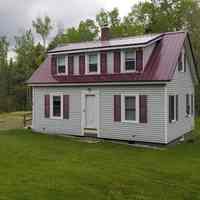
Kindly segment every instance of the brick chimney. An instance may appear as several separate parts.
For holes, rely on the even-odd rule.
[[[105,24],[105,25],[101,27],[101,41],[105,41],[110,39],[110,37],[109,28],[107,24]]]

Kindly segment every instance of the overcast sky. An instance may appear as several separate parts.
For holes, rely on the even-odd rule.
[[[95,19],[96,13],[102,8],[110,10],[115,7],[118,7],[120,12],[120,16],[126,15],[130,11],[132,6],[140,0],[4,0],[0,0],[0,36],[6,35],[10,42],[12,48],[14,44],[14,36],[19,35],[29,28],[31,27],[32,21],[37,17],[46,15],[50,16],[53,21],[54,25],[54,30],[59,26],[65,28],[72,26],[78,25],[80,21],[89,18]],[[53,37],[54,34],[52,33],[50,37]],[[35,34],[36,38],[39,37]]]

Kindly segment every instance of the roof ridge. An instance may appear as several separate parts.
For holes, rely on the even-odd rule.
[[[108,40],[106,41],[120,40],[127,39],[136,38],[140,38],[150,36],[154,37],[152,36],[158,37],[163,35],[163,33],[151,33],[149,34],[144,34],[132,36],[123,36],[119,37],[111,38]],[[84,41],[76,42],[72,42],[59,44],[57,47],[61,47],[66,46],[72,44],[78,44],[87,43],[100,42],[105,42],[100,40],[100,39],[97,39],[93,40]]]
[[[170,35],[183,33],[186,34],[187,32],[188,31],[181,30],[179,31],[174,31],[168,32],[164,32],[163,35]]]

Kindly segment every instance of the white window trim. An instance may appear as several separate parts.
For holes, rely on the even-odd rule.
[[[89,75],[100,74],[100,53],[98,52],[94,52],[90,53],[87,53],[86,56],[86,61],[85,59],[86,65],[86,70],[85,74]],[[92,54],[97,54],[97,72],[89,72],[89,55],[91,55]]]
[[[59,73],[58,67],[59,69],[58,64],[58,60],[56,60],[57,74],[57,75],[61,76],[64,75],[68,75],[68,56],[66,55],[64,56],[65,60],[65,73]],[[59,55],[58,56],[59,58]]]
[[[121,72],[124,73],[129,73],[136,72],[136,65],[135,66],[135,69],[133,70],[126,70],[125,61],[125,51],[128,49],[125,49],[121,50]],[[136,51],[135,49],[135,65],[136,64]]]
[[[59,119],[59,120],[63,119],[63,93],[51,93],[50,96],[50,119]],[[60,96],[61,100],[61,116],[59,117],[53,116],[53,96]]]
[[[121,118],[122,122],[131,123],[139,123],[139,94],[128,93],[125,93],[121,94]],[[132,96],[136,97],[136,120],[125,120],[125,97],[127,96]]]

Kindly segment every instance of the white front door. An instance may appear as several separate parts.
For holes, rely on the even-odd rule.
[[[97,108],[97,99],[96,95],[88,94],[85,97],[85,128],[88,129],[97,129],[97,113],[98,115]]]

